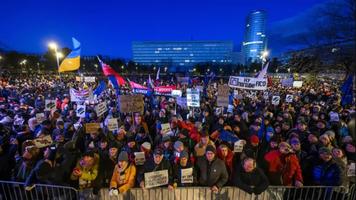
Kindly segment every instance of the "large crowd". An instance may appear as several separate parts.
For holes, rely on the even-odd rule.
[[[77,102],[70,102],[69,88],[95,87],[97,84],[87,84],[75,81],[75,77],[61,77],[37,75],[23,76],[10,76],[1,77],[0,89],[0,180],[24,182],[27,190],[31,190],[37,184],[62,185],[74,187],[97,195],[100,189],[107,188],[112,196],[127,192],[130,188],[139,187],[145,189],[145,173],[163,170],[168,170],[168,184],[161,186],[173,190],[178,187],[203,186],[210,187],[213,192],[218,192],[223,186],[236,186],[249,193],[260,194],[270,185],[303,187],[304,186],[348,186],[355,183],[356,142],[355,125],[355,105],[340,106],[341,95],[339,90],[341,83],[332,79],[320,79],[315,82],[304,84],[301,88],[282,87],[279,81],[274,81],[272,86],[268,87],[269,98],[265,98],[263,90],[252,94],[248,90],[239,90],[236,96],[231,92],[232,99],[230,109],[217,107],[217,85],[227,81],[216,79],[210,81],[200,99],[200,108],[192,108],[176,105],[176,98],[164,96],[144,96],[144,113],[124,113],[119,111],[118,100],[115,90],[109,87],[97,97],[96,102],[86,102],[86,111],[84,117],[78,117],[76,112]],[[175,83],[185,96],[186,89],[204,85],[202,80],[186,85]],[[95,110],[96,103],[106,101],[108,110],[104,115],[98,116]],[[53,140],[52,144],[39,147],[35,143],[36,139],[49,136]],[[86,130],[85,123],[100,123],[100,129],[88,134]],[[112,132],[108,128],[108,119],[116,118],[120,127]],[[56,109],[51,111],[45,110],[45,103],[47,99],[56,100]],[[282,101],[277,105],[271,105],[271,95],[279,95]],[[183,178],[182,170],[192,168],[192,176]],[[294,94],[293,102],[288,103],[283,100],[287,94]],[[157,84],[163,85],[176,81],[170,79],[160,80]],[[45,113],[44,119],[38,122],[37,113]],[[236,142],[243,145],[242,150],[236,150]],[[122,93],[130,94],[129,88],[122,88]],[[144,158],[137,159],[138,152],[143,152]],[[169,132],[163,130],[168,122]],[[137,81],[143,85],[145,80],[141,79]]]

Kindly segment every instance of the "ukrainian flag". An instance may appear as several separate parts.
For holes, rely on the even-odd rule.
[[[80,66],[80,55],[81,49],[80,42],[78,41],[74,38],[72,38],[74,48],[71,52],[62,62],[59,67],[58,71],[61,72],[78,70]]]

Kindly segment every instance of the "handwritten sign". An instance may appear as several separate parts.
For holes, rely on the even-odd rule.
[[[117,118],[110,118],[112,119],[108,119],[108,124],[107,126],[109,131],[113,131],[118,130],[118,123]]]
[[[181,183],[193,183],[193,168],[187,168],[185,169],[181,169]]]
[[[170,130],[171,132],[170,124],[168,123],[163,123],[165,124],[161,124],[163,134],[167,134]]]
[[[85,125],[86,133],[97,133],[100,127],[100,123],[86,123]]]
[[[107,110],[106,102],[101,102],[103,103],[99,103],[95,108],[95,110],[98,116],[100,116],[104,114]]]
[[[144,109],[144,105],[143,96],[141,95],[120,95],[119,98],[119,103],[120,101],[119,108],[120,106],[120,111],[125,113],[134,112],[138,112],[143,113]]]
[[[146,161],[145,158],[144,152],[134,152],[135,158],[135,164],[138,165],[144,165],[145,161]]]
[[[168,183],[168,170],[161,170],[159,171],[144,173],[145,183],[145,188],[152,188],[160,186],[167,185]]]

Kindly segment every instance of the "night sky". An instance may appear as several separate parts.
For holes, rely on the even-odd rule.
[[[239,50],[243,40],[245,17],[251,11],[257,9],[266,10],[268,15],[267,24],[268,47],[274,56],[294,45],[289,40],[302,32],[307,32],[306,22],[311,21],[310,17],[316,8],[323,4],[326,0],[204,0],[131,0],[123,1],[117,0],[85,1],[61,0],[57,1],[49,0],[34,1],[2,0],[0,4],[0,48],[31,53],[42,53],[46,51],[48,41],[55,40],[63,47],[71,47],[71,36],[76,37],[82,44],[82,55],[93,55],[100,54],[116,57],[131,58],[131,41],[139,40],[232,40],[235,45],[235,49]]]

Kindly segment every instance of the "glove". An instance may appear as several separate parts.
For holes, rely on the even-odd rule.
[[[117,189],[110,189],[109,194],[109,196],[118,196],[119,193]]]

